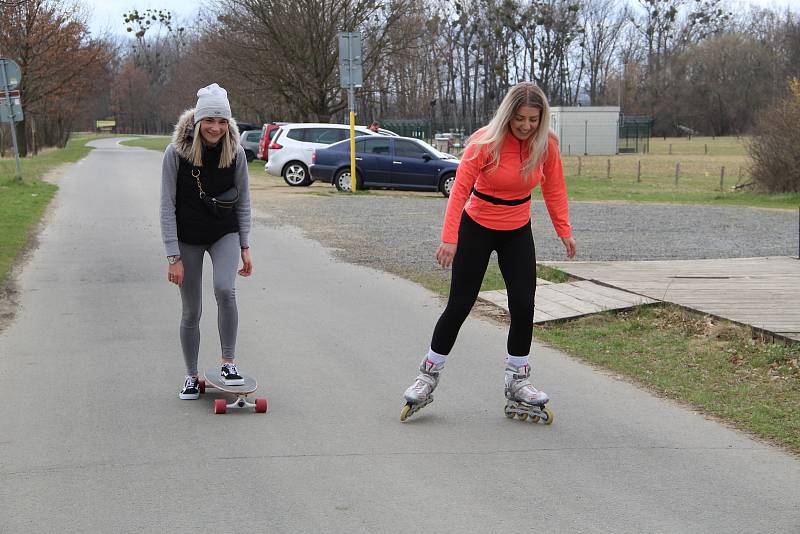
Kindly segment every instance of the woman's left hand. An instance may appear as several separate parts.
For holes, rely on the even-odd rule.
[[[566,253],[569,258],[573,258],[576,253],[576,243],[574,237],[562,237],[561,239],[564,244],[566,251]]]
[[[241,250],[241,257],[243,264],[242,268],[238,272],[239,275],[247,277],[251,275],[253,266],[250,254],[250,249],[246,248]]]

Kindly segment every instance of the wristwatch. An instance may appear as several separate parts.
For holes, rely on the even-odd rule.
[[[181,260],[181,256],[177,255],[172,255],[174,256],[167,256],[167,260],[170,265],[174,265],[175,264]]]

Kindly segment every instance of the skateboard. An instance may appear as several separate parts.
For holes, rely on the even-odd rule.
[[[207,388],[217,389],[223,392],[236,395],[236,399],[229,404],[224,398],[217,398],[214,402],[214,414],[225,414],[229,408],[254,408],[256,413],[265,413],[267,410],[267,398],[255,398],[253,403],[247,396],[255,391],[258,385],[256,379],[243,375],[244,385],[227,385],[223,383],[219,373],[219,367],[213,367],[205,370],[204,375],[204,379],[199,380],[199,393],[204,394]]]

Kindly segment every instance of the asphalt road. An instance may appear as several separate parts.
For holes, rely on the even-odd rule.
[[[329,252],[294,229],[257,225],[252,238],[255,274],[238,282],[240,325],[238,356],[241,369],[257,377],[271,405],[268,413],[211,414],[211,400],[181,401],[176,398],[184,372],[178,344],[179,296],[168,283],[158,227],[160,154],[96,141],[97,150],[66,172],[39,246],[19,278],[21,308],[15,321],[0,337],[2,403],[0,407],[0,533],[242,531],[279,533],[320,532],[764,533],[800,531],[800,460],[545,347],[534,346],[536,383],[551,395],[556,421],[551,427],[509,420],[503,416],[502,368],[505,332],[499,324],[468,318],[433,403],[406,425],[398,422],[402,392],[411,381],[441,307],[441,299],[414,284],[379,271],[336,261]],[[200,363],[210,365],[216,361],[215,306],[207,290]]]

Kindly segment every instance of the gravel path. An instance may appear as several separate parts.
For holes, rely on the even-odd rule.
[[[578,260],[651,260],[719,258],[792,255],[798,254],[798,212],[792,211],[746,208],[684,205],[575,202],[570,205],[571,220],[578,245]],[[332,192],[330,186],[316,183],[310,188],[288,194],[270,180],[270,185],[262,185],[254,194],[257,206],[268,215],[263,221],[271,226],[285,224],[302,228],[310,237],[335,250],[343,261],[371,266],[401,275],[410,272],[428,274],[442,273],[433,258],[439,239],[446,199],[436,194],[400,194],[393,192],[370,192],[364,195],[351,196]],[[533,207],[534,233],[538,261],[556,261],[565,259],[563,246],[556,236],[543,203],[535,202]]]

